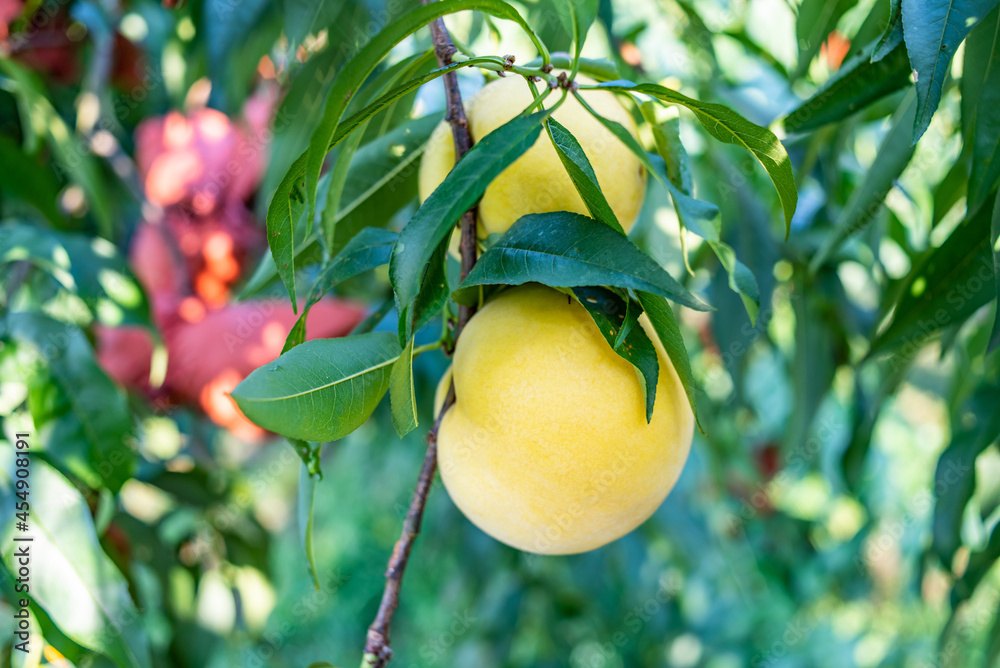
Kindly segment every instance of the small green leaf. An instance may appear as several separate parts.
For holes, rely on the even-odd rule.
[[[31,560],[30,590],[23,593],[37,604],[68,638],[84,647],[107,656],[121,668],[151,668],[149,644],[139,613],[129,594],[128,583],[104,551],[96,534],[88,505],[74,486],[43,460],[32,455],[30,463],[31,495],[31,512],[26,533],[15,529],[15,468],[17,453],[10,444],[0,447],[0,549],[5,570],[17,573],[15,551],[30,544]],[[14,538],[28,536],[33,539],[31,543],[14,542]]]
[[[693,413],[698,422],[696,407],[695,394],[696,385],[693,374],[688,353],[681,334],[679,326],[673,311],[667,300],[660,296],[649,292],[637,291],[636,294],[641,305],[660,341],[668,355],[685,391]],[[699,421],[699,430],[701,426]]]
[[[949,325],[961,322],[996,296],[993,253],[989,243],[994,201],[990,200],[975,215],[963,221],[941,246],[933,250],[925,260],[910,276],[894,309],[891,321],[873,342],[869,356],[904,346],[908,355],[914,354],[930,337]]]
[[[412,368],[414,340],[411,338],[392,367],[389,390],[392,422],[398,435],[402,437],[418,426],[418,421]]]
[[[540,134],[542,121],[548,116],[548,112],[538,112],[527,116],[519,116],[479,140],[462,158],[417,211],[401,233],[390,261],[390,278],[395,291],[401,318],[407,317],[406,311],[419,292],[420,282],[430,258],[463,214],[473,206],[496,176],[532,146]]]
[[[312,579],[316,590],[320,591],[320,582],[316,563],[313,537],[316,487],[322,476],[311,474],[308,466],[304,461],[300,468],[297,516],[300,542],[307,561],[309,573]],[[310,445],[302,441],[297,442],[309,449]],[[297,443],[292,444],[298,447]]]
[[[939,104],[951,62],[959,46],[971,30],[998,4],[998,0],[901,0],[901,17],[906,47],[914,73],[917,93],[917,110],[914,122],[912,140],[914,144],[924,134]]]
[[[478,298],[478,285],[518,284],[536,282],[555,287],[606,286],[647,291],[666,297],[697,310],[711,310],[708,306],[673,279],[667,272],[623,235],[590,218],[569,211],[524,215],[481,258],[453,296],[458,303],[471,303]]]
[[[557,122],[554,118],[550,118],[546,124],[550,139],[563,165],[592,217],[606,224],[624,234],[624,231],[602,191],[593,168],[586,155],[583,148],[569,130]]]
[[[659,371],[656,349],[641,326],[636,327],[638,316],[638,309],[630,308],[630,303],[611,290],[599,287],[573,287],[573,294],[591,315],[602,334],[617,354],[633,365],[645,402],[647,423],[652,419]],[[620,337],[623,341],[617,344]]]
[[[871,49],[867,49],[851,58],[815,93],[787,115],[784,120],[784,129],[790,133],[804,133],[813,131],[827,124],[841,121],[878,100],[910,84],[910,67],[905,47],[898,45],[884,57],[874,62],[870,58]]]
[[[377,332],[334,339],[319,339],[305,342],[253,372],[233,390],[232,395],[242,412],[259,426],[291,438],[319,442],[336,440],[355,430],[367,420],[388,388],[391,367],[400,354],[397,336],[387,332]]]
[[[847,203],[835,221],[833,232],[827,236],[823,244],[810,263],[810,270],[815,272],[845,240],[869,226],[882,209],[882,204],[898,178],[913,157],[914,149],[911,139],[911,128],[916,109],[916,98],[911,92],[892,118],[892,126],[880,146],[873,163],[851,195]]]
[[[301,314],[286,339],[282,352],[283,353],[304,342],[306,334],[305,327],[308,314],[312,306],[339,283],[352,277],[386,264],[398,236],[396,233],[376,228],[365,228],[348,243],[316,279],[310,292]]]
[[[668,104],[678,104],[691,110],[708,133],[719,141],[743,147],[751,153],[763,166],[774,184],[784,213],[787,237],[797,201],[797,192],[791,164],[784,146],[771,131],[753,123],[731,109],[719,104],[702,102],[662,86],[654,84],[635,84],[626,80],[599,84],[595,87],[621,93],[637,93],[649,95]]]

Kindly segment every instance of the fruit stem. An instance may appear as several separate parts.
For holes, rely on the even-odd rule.
[[[386,581],[381,601],[375,618],[367,632],[362,668],[382,668],[391,660],[390,629],[394,614],[398,606],[403,575],[415,540],[420,531],[424,509],[437,466],[437,436],[442,418],[455,401],[455,391],[452,383],[441,409],[427,435],[427,449],[416,485],[400,536],[395,545],[386,570]],[[443,76],[447,102],[447,120],[451,126],[455,150],[456,162],[471,148],[473,141],[455,73],[451,72]],[[471,271],[477,259],[477,214],[474,206],[461,217],[460,224],[461,279],[465,278]],[[450,65],[457,51],[441,18],[429,24],[439,67]],[[475,306],[460,306],[455,334],[456,341],[475,311]],[[422,0],[422,4],[427,4],[430,0]]]

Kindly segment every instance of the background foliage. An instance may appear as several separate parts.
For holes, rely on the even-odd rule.
[[[680,283],[658,285],[679,303],[711,303],[713,312],[677,307],[702,427],[678,487],[646,525],[608,547],[582,556],[541,558],[507,549],[473,528],[435,486],[393,633],[398,663],[409,666],[992,666],[1000,663],[1000,476],[996,286],[1000,120],[1000,14],[995,0],[645,1],[600,3],[582,52],[592,77],[654,82],[635,111],[652,175],[647,200],[630,238]],[[384,270],[397,237],[449,226],[443,208],[464,209],[458,199],[416,209],[416,166],[444,104],[439,82],[407,91],[348,136],[338,121],[435,66],[426,29],[398,41],[375,36],[406,31],[413,3],[195,0],[173,10],[147,1],[2,2],[5,27],[0,65],[0,260],[2,461],[9,472],[14,431],[33,432],[32,519],[36,532],[32,601],[37,652],[23,657],[3,625],[4,660],[18,666],[304,666],[315,661],[356,662],[423,453],[422,440],[445,357],[430,351],[380,377],[369,421],[338,425],[328,446],[248,435],[156,362],[173,340],[134,250],[141,226],[172,207],[150,189],[139,124],[174,109],[214,108],[250,127],[238,164],[267,161],[252,188],[212,182],[197,192],[268,238],[271,252],[247,242],[238,274],[223,281],[218,324],[182,340],[191,351],[230,336],[246,343],[246,320],[288,289],[322,309],[327,291],[385,317],[363,340],[372,357],[388,361],[438,339],[441,319],[428,320],[449,298],[419,273],[436,248]],[[514,22],[466,12],[447,18],[452,35],[474,53],[532,60],[536,48]],[[125,325],[148,329],[152,362],[127,389],[100,355],[104,330]],[[551,52],[573,51],[564,6],[543,1],[515,6]],[[2,603],[9,609],[13,499],[9,474],[2,474]],[[291,356],[308,332],[292,313],[282,322]],[[541,118],[524,117],[509,144],[541,132]],[[355,56],[382,51],[389,56],[369,77]],[[483,83],[481,71],[462,67],[459,80],[466,95]],[[784,164],[758,125],[775,129],[791,160]],[[263,124],[253,125],[253,109],[263,90],[272,101]],[[340,335],[359,323],[361,311],[336,315]],[[315,432],[290,433],[287,415],[266,426],[306,440]],[[192,198],[184,224],[207,225]],[[330,170],[319,170],[332,138],[339,139]],[[482,2],[483,10],[514,17],[506,3]],[[408,298],[396,317],[389,281]],[[515,229],[490,252],[519,244]],[[602,220],[601,197],[592,193],[591,214]],[[344,110],[336,92],[359,90]],[[500,281],[483,260],[484,285]],[[411,381],[415,407],[401,411]],[[653,106],[652,97],[686,108]]]

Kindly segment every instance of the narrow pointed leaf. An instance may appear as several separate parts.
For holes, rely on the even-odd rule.
[[[320,442],[336,440],[353,431],[367,420],[388,388],[391,367],[401,352],[395,335],[387,332],[376,332],[335,339],[320,339],[309,341],[297,346],[274,361],[255,370],[233,390],[232,395],[239,407],[249,419],[264,428],[291,438]]]
[[[412,368],[413,358],[413,339],[411,338],[394,364],[391,371],[389,391],[392,422],[397,433],[401,438],[418,426],[418,420]]]
[[[503,284],[518,285],[529,282],[536,282],[555,287],[606,286],[647,291],[666,297],[697,310],[711,310],[708,306],[673,279],[667,272],[623,235],[590,218],[569,211],[524,215],[481,258],[453,296],[458,303],[470,303],[478,297],[478,286]]]
[[[554,119],[549,119],[546,125],[550,139],[566,171],[592,217],[623,233],[624,231],[602,191],[593,168],[586,155],[583,148],[569,130]]]
[[[298,509],[297,516],[300,541],[306,558],[309,573],[316,590],[320,590],[320,583],[315,555],[313,535],[316,487],[321,477],[320,475],[311,475],[307,464],[303,462],[300,468],[298,495]],[[300,441],[298,443],[309,449],[309,444]]]

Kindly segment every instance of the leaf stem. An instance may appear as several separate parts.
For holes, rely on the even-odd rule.
[[[386,570],[386,583],[376,616],[367,633],[362,668],[382,668],[391,660],[390,629],[394,614],[398,607],[403,575],[415,540],[420,531],[424,509],[437,466],[437,437],[442,418],[455,401],[455,391],[452,383],[441,409],[427,436],[427,448],[418,479],[400,536],[395,545]],[[443,76],[447,100],[447,119],[452,129],[456,164],[471,147],[473,142],[455,73],[449,72]],[[471,271],[477,259],[477,215],[475,206],[460,218],[461,277],[463,281]],[[441,18],[429,24],[439,67],[445,67],[452,63],[457,51]],[[475,311],[475,306],[460,305],[455,335],[456,341]],[[548,52],[542,54],[544,63],[548,61]],[[423,5],[430,0],[422,0]]]

